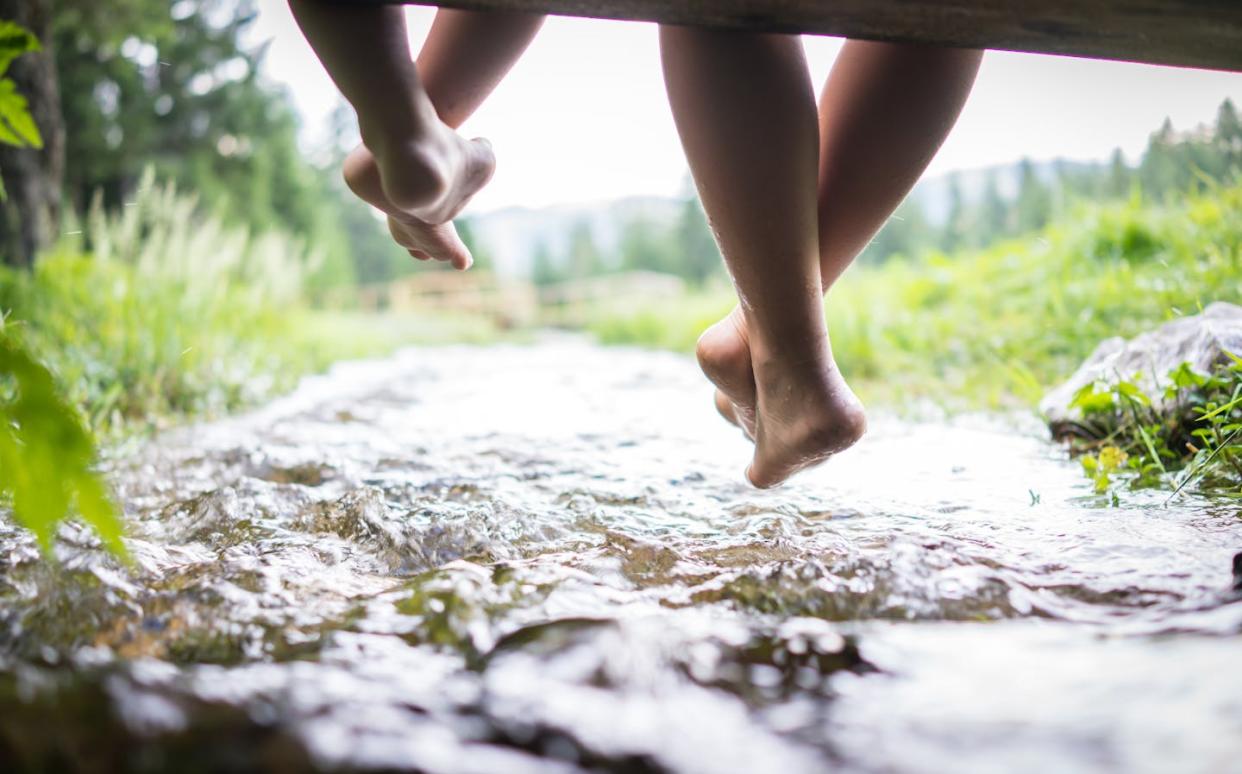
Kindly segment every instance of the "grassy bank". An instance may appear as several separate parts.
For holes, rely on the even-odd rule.
[[[56,247],[40,257],[33,272],[0,270],[0,304],[7,333],[18,337],[35,357],[51,369],[70,403],[79,407],[96,433],[108,437],[195,417],[217,415],[256,403],[291,387],[299,377],[346,358],[382,355],[406,344],[487,339],[496,332],[480,320],[313,309],[305,300],[305,282],[320,259],[312,247],[282,233],[253,234],[200,213],[193,199],[148,182],[138,200],[117,215],[93,214],[80,224],[70,224]]]
[[[898,408],[917,398],[929,398],[952,408],[1032,407],[1048,387],[1067,376],[1104,337],[1134,335],[1174,316],[1192,313],[1213,300],[1242,301],[1242,185],[1233,185],[1166,203],[1145,202],[1136,196],[1125,202],[1080,205],[1067,217],[1037,233],[980,250],[948,256],[937,253],[854,267],[830,293],[827,310],[834,349],[844,372],[867,402]],[[605,343],[628,343],[690,351],[699,332],[733,305],[727,289],[693,295],[675,309],[650,307],[596,320],[590,328]]]

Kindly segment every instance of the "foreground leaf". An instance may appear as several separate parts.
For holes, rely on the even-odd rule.
[[[57,525],[75,509],[116,555],[125,556],[121,524],[116,508],[98,474],[92,468],[95,458],[94,441],[71,406],[58,394],[52,374],[9,335],[0,330],[0,380],[8,394],[0,393],[0,492],[11,497],[13,515],[19,523],[34,532],[44,552],[49,551]]]

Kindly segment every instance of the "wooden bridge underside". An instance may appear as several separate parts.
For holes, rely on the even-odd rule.
[[[700,25],[722,28],[813,34],[959,47],[1001,49],[1236,71],[1242,71],[1242,0],[835,0],[823,1],[809,0],[443,0],[412,3],[476,10],[505,10],[600,18]],[[399,3],[403,0],[344,0],[355,3]]]

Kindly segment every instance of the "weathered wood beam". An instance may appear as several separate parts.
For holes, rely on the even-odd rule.
[[[1055,54],[1236,71],[1242,71],[1242,0],[646,0],[443,0],[433,3],[422,0],[408,4],[434,5],[475,10],[506,10],[625,20],[638,20],[763,31],[816,34],[889,41]],[[358,4],[397,4],[403,0],[347,0]]]

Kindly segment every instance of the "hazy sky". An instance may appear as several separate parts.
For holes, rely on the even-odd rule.
[[[654,25],[553,17],[496,93],[461,130],[469,136],[488,136],[500,160],[494,181],[476,197],[469,210],[476,213],[516,205],[532,207],[603,200],[637,194],[673,195],[685,191],[687,171],[662,86]],[[1168,115],[1179,130],[1212,120],[1219,103],[1228,95],[1242,108],[1242,74],[1205,71],[991,51],[985,58],[976,87],[955,130],[933,162],[928,174],[1014,161],[1022,157],[1099,159],[1119,146],[1134,160],[1144,147],[1148,136]],[[289,87],[304,118],[306,143],[321,142],[324,119],[339,99],[331,83],[299,33],[284,0],[263,0],[254,32],[256,41],[272,41],[265,67],[268,77]],[[804,42],[816,87],[821,85],[842,42],[838,39],[806,37]],[[413,6],[407,10],[413,48],[418,49],[435,9]]]

